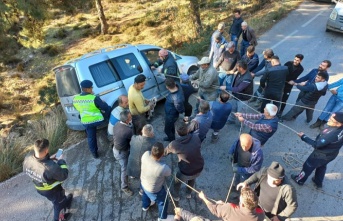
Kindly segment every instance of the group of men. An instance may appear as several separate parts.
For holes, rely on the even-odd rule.
[[[167,197],[169,190],[164,187],[165,180],[173,174],[171,168],[160,159],[170,154],[177,154],[178,164],[175,174],[172,195],[174,201],[180,201],[180,189],[182,182],[188,186],[185,198],[192,198],[191,190],[204,168],[205,160],[201,152],[201,146],[207,135],[208,131],[212,129],[211,143],[219,140],[219,132],[227,124],[239,123],[250,128],[249,133],[242,133],[229,149],[234,180],[234,188],[230,195],[230,203],[212,202],[201,191],[199,196],[214,215],[225,220],[263,220],[266,215],[272,221],[286,220],[295,212],[298,206],[295,190],[289,181],[281,164],[274,161],[268,168],[262,167],[264,157],[262,148],[277,130],[279,120],[294,120],[305,109],[308,123],[313,119],[313,109],[321,96],[325,95],[326,90],[330,89],[333,94],[316,122],[309,127],[313,128],[327,126],[314,141],[300,131],[298,135],[303,141],[314,147],[314,151],[305,162],[301,172],[290,177],[299,185],[303,185],[311,173],[316,170],[315,175],[312,179],[317,188],[321,188],[328,163],[335,159],[343,143],[343,113],[339,112],[343,107],[343,80],[328,84],[329,77],[327,71],[332,62],[325,60],[319,66],[304,77],[297,79],[304,69],[301,64],[304,56],[298,53],[292,61],[287,62],[282,66],[279,59],[270,48],[263,51],[264,59],[260,62],[254,51],[257,43],[253,30],[243,21],[239,10],[234,12],[235,17],[230,30],[231,40],[228,44],[222,35],[225,25],[221,22],[211,39],[210,57],[203,57],[198,63],[199,69],[194,75],[180,74],[175,60],[167,50],[161,49],[158,61],[151,65],[152,70],[163,64],[160,72],[166,76],[165,85],[169,91],[164,106],[164,131],[166,136],[163,140],[169,143],[165,146],[156,140],[153,125],[149,124],[146,117],[147,113],[154,108],[154,103],[144,98],[142,91],[145,85],[146,77],[142,74],[137,75],[128,91],[128,95],[121,95],[118,99],[118,106],[113,110],[97,96],[93,95],[92,87],[93,81],[85,80],[80,83],[82,93],[74,97],[74,106],[80,113],[81,122],[85,126],[89,148],[94,158],[99,158],[95,129],[109,118],[108,134],[113,143],[113,151],[114,157],[121,167],[121,190],[130,197],[134,194],[129,186],[128,177],[140,179],[139,193],[142,197],[142,210],[147,211],[152,205],[157,204],[159,220],[209,220],[180,208],[175,208],[175,217],[171,218],[167,213],[168,203]],[[69,173],[64,160],[49,155],[47,139],[36,140],[34,153],[25,159],[24,170],[34,181],[38,193],[48,198],[54,205],[54,220],[64,220],[68,213],[62,212],[70,208],[72,195],[65,196],[64,190],[61,185]],[[296,103],[289,112],[282,116],[285,104],[294,85],[300,90]],[[248,114],[246,102],[254,102],[260,109],[260,114]],[[190,81],[198,85],[197,103],[194,110],[188,99],[196,92]],[[253,87],[253,78],[261,75],[260,86],[254,94]],[[236,51],[238,39],[242,34],[241,53]],[[255,183],[254,191],[248,187]]]

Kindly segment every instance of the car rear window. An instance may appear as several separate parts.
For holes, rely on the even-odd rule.
[[[114,69],[111,67],[109,62],[108,61],[104,61],[90,66],[89,69],[92,76],[98,88],[111,84],[119,80],[120,79],[117,79]]]
[[[136,56],[132,53],[129,54],[123,55],[118,57],[112,58],[111,61],[118,72],[121,79],[124,80],[131,77],[136,75],[140,73],[138,69],[137,69],[140,65]]]
[[[60,98],[61,97],[66,97],[75,95],[81,93],[79,83],[77,78],[76,73],[74,68],[70,66],[64,66],[54,69],[56,81],[57,92]]]

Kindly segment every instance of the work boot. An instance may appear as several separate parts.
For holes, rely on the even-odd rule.
[[[317,188],[322,188],[322,184],[318,184],[315,179],[315,177],[311,177],[313,178],[311,179],[314,184]]]
[[[323,121],[318,118],[316,122],[314,124],[310,125],[310,128],[313,129],[321,126],[321,125]]]
[[[327,123],[327,121],[323,120],[319,128],[321,129],[319,130],[323,130],[325,126]]]

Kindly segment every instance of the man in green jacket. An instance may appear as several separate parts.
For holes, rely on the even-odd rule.
[[[283,168],[279,163],[274,161],[268,168],[263,168],[258,172],[257,172],[244,182],[237,185],[237,189],[246,187],[255,183],[255,191],[259,197],[259,206],[264,210],[267,217],[272,221],[284,221],[292,215],[296,210],[298,206],[296,194],[295,189],[291,185],[285,175],[285,172]]]

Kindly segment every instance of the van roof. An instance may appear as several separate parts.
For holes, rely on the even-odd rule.
[[[146,44],[133,45],[129,44],[117,44],[119,45],[115,45],[108,47],[96,50],[83,55],[77,58],[70,60],[65,63],[65,65],[75,63],[80,60],[82,60],[98,54],[110,52],[111,51],[125,48],[126,49],[131,47],[135,47],[139,50],[143,50],[151,48],[160,48],[160,47],[152,45]]]

